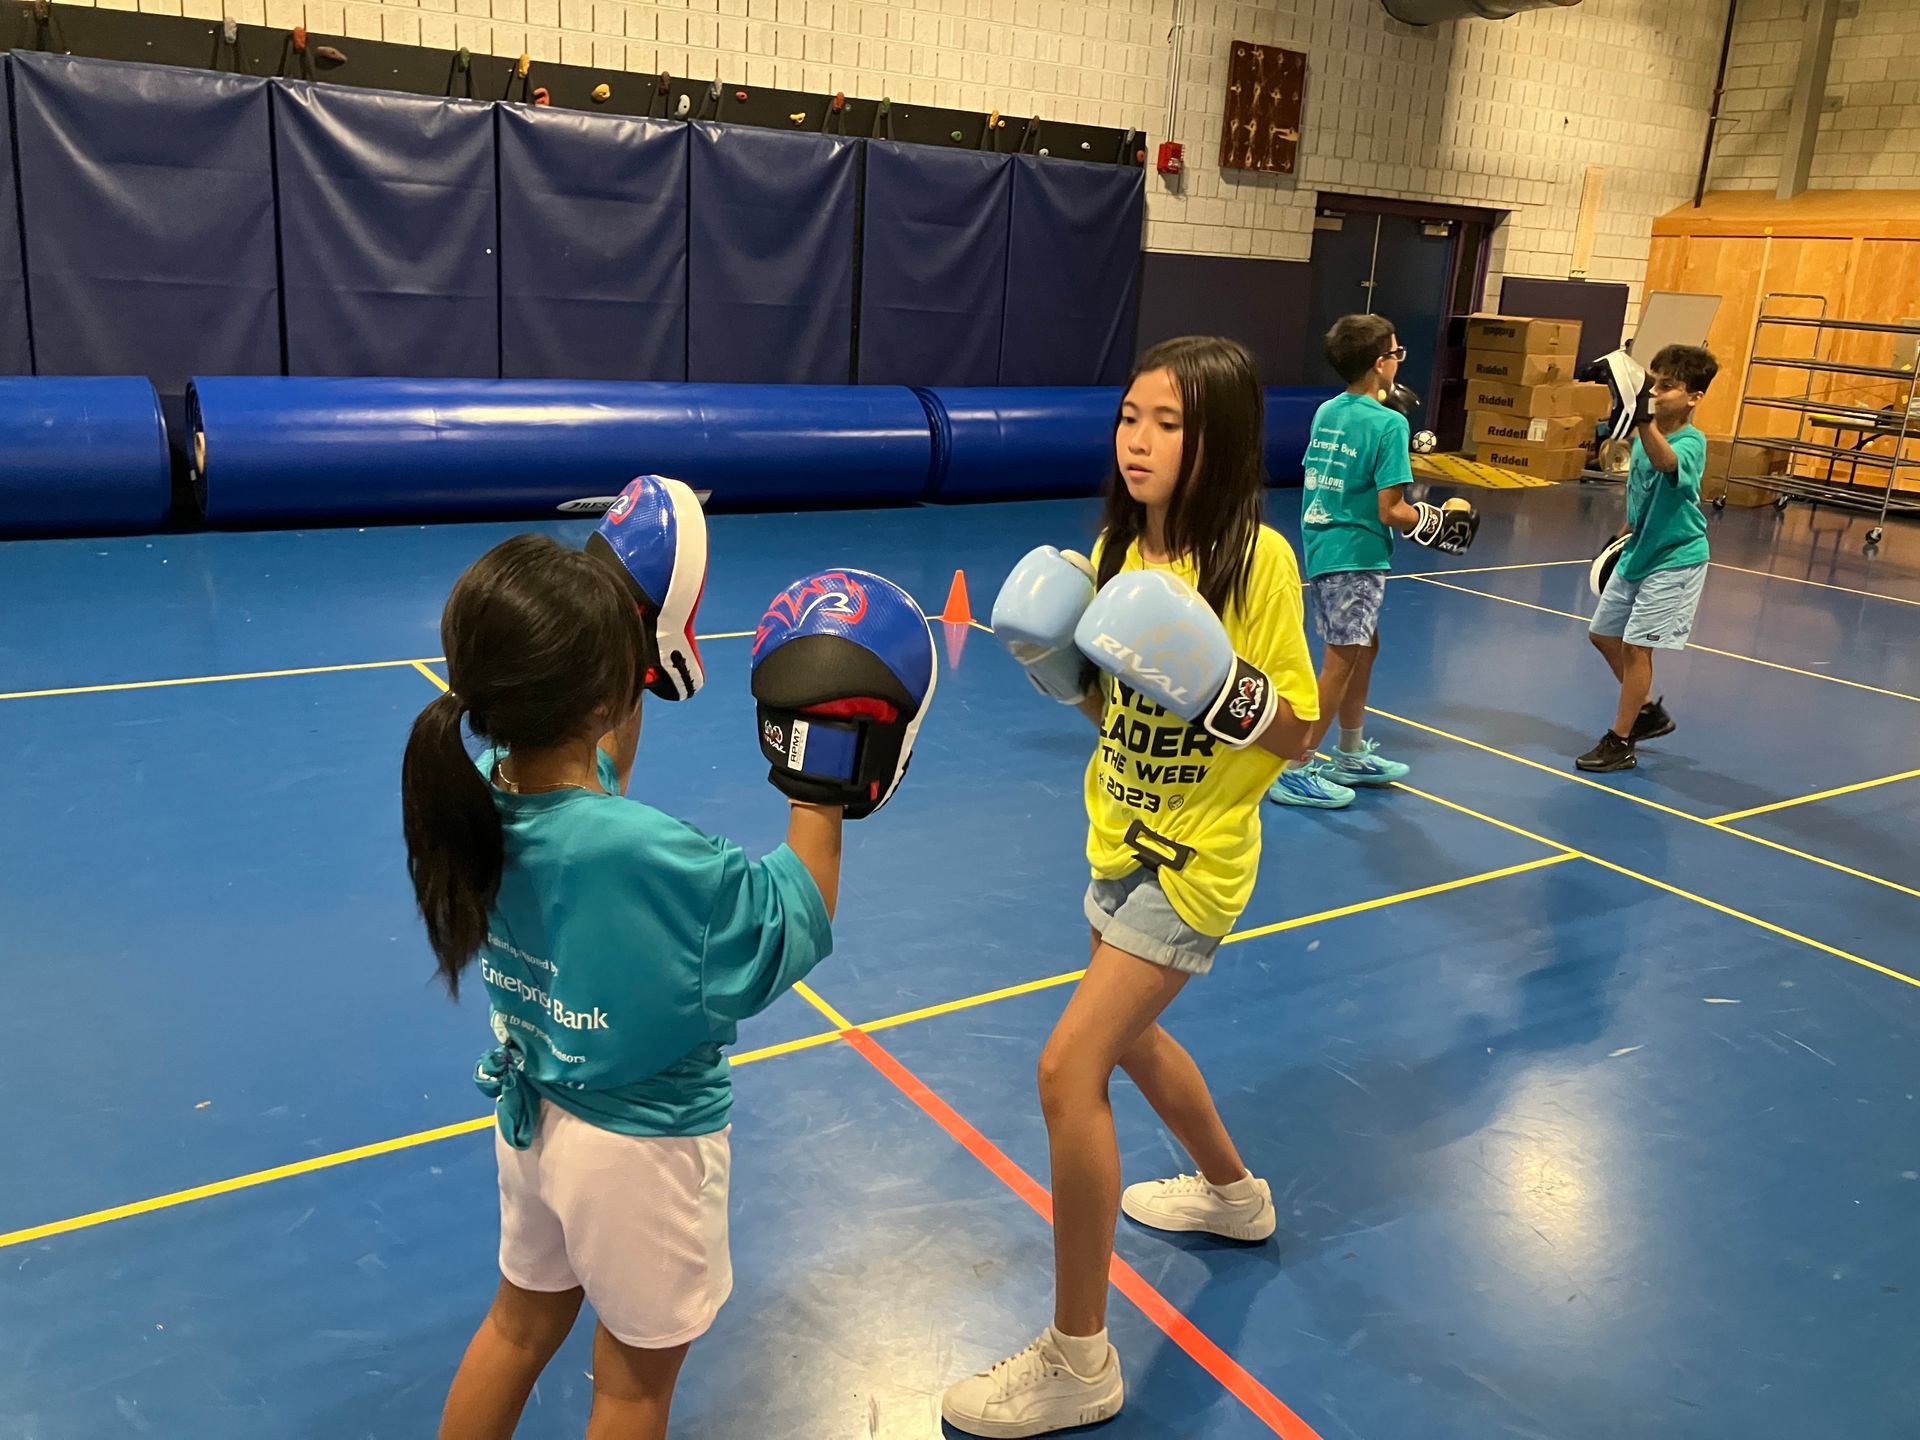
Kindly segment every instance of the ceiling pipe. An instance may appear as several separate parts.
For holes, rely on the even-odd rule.
[[[1569,8],[1579,4],[1581,0],[1382,0],[1383,7],[1393,19],[1409,25],[1422,26],[1466,19],[1505,20],[1523,12],[1549,8]]]
[[[1737,17],[1738,0],[1729,0],[1723,35],[1723,43],[1715,80],[1699,172],[1693,202],[1694,209],[1702,205],[1708,182],[1713,150],[1725,92],[1725,83]]]

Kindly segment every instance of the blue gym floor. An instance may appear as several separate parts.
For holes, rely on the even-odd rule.
[[[1477,492],[1486,519],[1472,555],[1451,561],[1402,546],[1385,614],[1370,733],[1413,767],[1409,788],[1366,794],[1344,814],[1267,810],[1262,874],[1240,936],[1169,1014],[1280,1207],[1280,1235],[1258,1249],[1121,1228],[1127,1290],[1111,1313],[1131,1392],[1107,1436],[1398,1440],[1821,1437],[1912,1440],[1920,1407],[1920,822],[1920,528],[1895,524],[1876,558],[1859,548],[1868,520],[1827,510],[1712,515],[1715,561],[1692,651],[1656,662],[1678,729],[1628,774],[1588,779],[1569,767],[1611,717],[1613,682],[1585,640],[1586,558],[1618,519],[1617,488]],[[458,571],[515,525],[14,543],[0,552],[0,753],[11,757],[0,875],[9,1163],[0,1168],[0,1435],[22,1439],[429,1436],[458,1356],[495,1285],[493,1147],[469,1071],[488,1038],[479,987],[457,1008],[438,990],[403,870],[396,781],[406,727],[432,695],[440,606]],[[849,834],[837,955],[743,1034],[736,1091],[735,1297],[684,1372],[674,1433],[689,1440],[931,1440],[942,1385],[1023,1345],[1050,1316],[1049,1231],[1015,1186],[1048,1178],[1032,1069],[1085,950],[1080,772],[1094,737],[1082,719],[1037,698],[988,633],[935,627],[950,664],[901,795]],[[937,610],[961,567],[983,620],[1001,575],[1033,543],[1088,541],[1093,504],[715,517],[704,632],[748,632],[779,585],[828,563],[882,570]],[[701,698],[647,708],[634,794],[762,851],[785,823],[755,746],[743,638],[713,638]],[[590,1397],[584,1324],[543,1380],[520,1434],[578,1437]],[[1128,1178],[1170,1173],[1181,1157],[1122,1077],[1115,1098]],[[1299,492],[1279,491],[1271,514],[1296,538]]]

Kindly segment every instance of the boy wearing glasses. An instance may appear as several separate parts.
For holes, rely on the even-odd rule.
[[[1585,772],[1614,772],[1636,766],[1636,743],[1671,733],[1675,727],[1661,700],[1650,701],[1654,649],[1684,649],[1706,579],[1709,555],[1705,518],[1699,502],[1706,457],[1706,438],[1690,421],[1717,373],[1717,359],[1706,348],[1675,345],[1654,355],[1633,416],[1634,437],[1628,487],[1627,542],[1601,595],[1590,624],[1590,638],[1621,685],[1614,725],[1574,764]]]
[[[1404,498],[1411,479],[1409,418],[1385,404],[1406,354],[1390,321],[1370,314],[1343,316],[1326,335],[1325,354],[1347,389],[1318,408],[1305,461],[1302,530],[1309,607],[1326,648],[1318,681],[1320,717],[1310,731],[1302,757],[1288,763],[1267,794],[1274,803],[1333,810],[1352,803],[1355,785],[1384,785],[1407,775],[1409,766],[1382,757],[1363,733],[1371,670],[1378,653],[1378,619],[1396,531],[1430,544],[1432,522]],[[1340,739],[1325,762],[1315,752],[1337,716]]]

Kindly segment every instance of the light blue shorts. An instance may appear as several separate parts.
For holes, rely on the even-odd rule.
[[[1637,582],[1626,579],[1617,567],[1598,602],[1590,624],[1591,634],[1622,639],[1628,644],[1655,649],[1682,650],[1687,643],[1706,578],[1707,564],[1703,562],[1694,566],[1656,571]]]
[[[1094,879],[1086,892],[1084,907],[1087,919],[1106,944],[1152,963],[1187,974],[1202,975],[1209,971],[1222,938],[1201,933],[1181,918],[1162,888],[1155,870],[1145,866],[1117,880]]]

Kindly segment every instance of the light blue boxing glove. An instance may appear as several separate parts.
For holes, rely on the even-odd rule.
[[[1026,671],[1036,688],[1063,704],[1079,705],[1093,692],[1097,676],[1093,666],[1074,644],[1074,629],[1095,595],[1093,566],[1085,557],[1044,545],[1028,553],[1008,576],[993,604],[991,628]]]
[[[1275,717],[1277,704],[1271,681],[1261,669],[1237,655],[1221,622],[1198,592],[1164,571],[1147,570],[1120,573],[1101,590],[1077,622],[1075,644],[1095,665],[1165,709],[1193,723],[1233,749],[1255,743]]]

